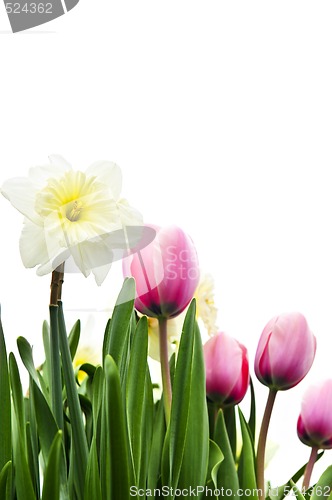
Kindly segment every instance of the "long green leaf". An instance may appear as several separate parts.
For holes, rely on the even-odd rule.
[[[37,424],[38,433],[41,449],[45,463],[48,461],[49,451],[55,436],[58,432],[58,428],[55,419],[49,406],[45,398],[37,384],[32,380],[32,394],[35,411],[35,415]]]
[[[176,367],[174,385],[174,397],[180,397],[180,391],[177,393],[178,385],[182,388],[182,393],[185,389],[190,391],[190,396],[185,445],[180,475],[177,486],[182,490],[205,484],[207,472],[209,455],[209,429],[206,396],[205,369],[201,338],[197,324],[195,322],[193,334],[194,338],[192,371],[189,378],[184,385],[180,378],[182,374],[177,372],[178,365]],[[184,343],[186,340],[185,329],[184,331]],[[203,495],[203,493],[197,495],[200,499]]]
[[[218,445],[214,441],[210,440],[209,443],[209,459],[207,475],[207,482],[206,484],[208,488],[213,489],[217,489],[217,475],[220,465],[224,458],[222,453]]]
[[[55,436],[50,450],[49,457],[45,473],[44,480],[42,496],[42,500],[59,500],[60,496],[60,485],[61,481],[60,474],[60,463],[62,440],[62,432],[60,429]]]
[[[106,473],[109,477],[110,483],[106,489],[107,495],[103,494],[103,498],[110,500],[129,500],[129,456],[125,420],[125,415],[122,398],[119,371],[112,357],[107,355],[105,359],[105,395],[103,409],[104,417],[103,421],[104,427],[103,435],[106,441],[106,453],[109,454],[109,461],[110,468],[104,472],[104,479]]]
[[[32,352],[32,348],[28,341],[22,336],[17,339],[17,344],[21,359],[30,376],[32,377],[36,384],[41,386],[42,391],[45,397],[48,398],[48,393],[47,386],[45,382],[43,377],[39,376],[36,369],[34,364]]]
[[[313,490],[310,500],[320,500],[323,498],[321,497],[326,497],[330,495],[332,488],[332,466],[329,466],[320,477]]]
[[[13,454],[15,473],[15,483],[17,498],[17,500],[34,500],[36,499],[28,464],[28,459],[25,445],[24,444],[18,422],[16,412],[13,412]]]
[[[249,428],[251,432],[252,438],[253,443],[255,443],[256,431],[256,407],[255,392],[253,382],[251,376],[250,379],[250,391],[251,399],[250,412],[248,424]]]
[[[135,294],[135,282],[133,278],[126,278],[124,282],[116,303],[111,320],[108,324],[105,334],[103,349],[103,360],[107,354],[112,356],[119,370],[121,383],[123,381],[128,361],[128,355],[130,340],[131,323]]]
[[[242,437],[242,444],[243,442],[238,471],[239,483],[240,487],[245,491],[246,490],[251,492],[252,494],[245,498],[255,500],[258,498],[255,466],[255,457],[254,446],[252,441],[251,432],[247,423],[245,420],[240,408],[238,408]]]
[[[10,387],[7,356],[5,341],[1,321],[1,314],[0,316],[0,399],[1,403],[0,420],[0,471],[12,458],[12,448],[11,425],[11,410]]]
[[[0,473],[0,497],[2,500],[6,500],[11,498],[11,493],[9,497],[9,492],[8,492],[12,469],[12,462],[10,461],[5,464]]]
[[[9,359],[9,366],[12,395],[14,409],[16,416],[16,421],[18,426],[19,438],[23,447],[25,455],[27,451],[26,444],[26,426],[25,411],[23,395],[22,387],[18,368],[16,360],[14,354],[10,352]]]
[[[88,461],[87,472],[85,481],[84,500],[102,500],[102,495],[99,472],[97,450],[96,443],[96,439],[94,438],[91,445],[89,457]]]
[[[81,498],[83,498],[84,492],[84,488],[85,476],[88,458],[88,448],[86,436],[83,423],[83,418],[73,368],[71,356],[69,348],[63,312],[62,303],[59,301],[59,328],[60,346],[63,372],[67,396],[67,400],[69,409],[73,445],[75,452],[75,472],[76,476],[75,481],[79,488]]]
[[[173,399],[172,403],[170,424],[168,428],[165,440],[162,463],[163,484],[175,488],[177,486],[181,470],[185,446],[186,436],[188,425],[191,390],[191,385],[190,383],[193,365],[194,334],[196,307],[195,301],[192,301],[186,315],[179,348],[173,387]],[[186,385],[186,390],[184,390],[183,384],[184,380]]]
[[[164,485],[169,485],[175,488],[186,488],[192,486],[205,484],[208,463],[209,443],[209,434],[205,387],[205,372],[201,339],[199,331],[195,321],[196,307],[193,299],[186,315],[180,343],[173,384],[173,396],[170,423],[165,441],[162,462],[162,480]]]
[[[152,442],[149,460],[148,473],[148,488],[153,491],[157,486],[159,480],[161,476],[161,464],[164,440],[165,440],[166,429],[164,409],[163,399],[162,399],[156,403],[155,418],[154,416],[153,431]]]
[[[126,390],[126,411],[131,453],[134,470],[134,480],[136,485],[139,486],[140,469],[142,465],[142,450],[146,447],[147,443],[142,440],[144,437],[142,432],[144,424],[143,418],[146,374],[147,368],[148,336],[148,332],[147,317],[142,317],[137,325],[131,348],[130,359],[128,371]]]
[[[218,445],[223,453],[224,459],[220,465],[217,479],[218,485],[218,489],[224,488],[226,490],[228,489],[233,492],[232,499],[238,499],[239,483],[233,454],[229,440],[224,419],[222,410],[219,409],[216,423],[214,440]]]
[[[266,496],[266,500],[282,500],[288,494],[291,489],[291,484],[293,483],[297,483],[299,480],[303,475],[305,471],[307,463],[306,463],[294,474],[288,482],[276,488],[272,488],[270,491],[270,495]],[[324,452],[324,451],[320,453],[319,453],[317,457],[316,462],[323,456]]]

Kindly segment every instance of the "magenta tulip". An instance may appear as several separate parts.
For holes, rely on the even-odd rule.
[[[206,372],[206,390],[208,398],[223,407],[238,404],[244,397],[248,388],[249,382],[249,366],[247,353],[247,349],[236,340],[221,332],[208,340],[204,346],[204,353]]]
[[[297,431],[299,439],[305,444],[311,447],[316,447],[320,449],[328,449],[332,448],[332,380],[326,380],[307,389],[302,400],[301,411],[297,424]]]
[[[309,328],[305,317],[299,313],[290,313],[277,316],[270,320],[265,327],[261,335],[258,346],[255,359],[255,372],[258,379],[265,385],[275,390],[286,390],[295,386],[305,377],[312,365],[315,356],[316,346],[316,340]]]
[[[170,226],[161,228],[151,225],[156,231],[156,237],[149,245],[125,259],[123,265],[124,275],[135,277],[137,296],[135,303],[136,309],[150,317],[172,318],[179,314],[186,308],[193,296],[199,281],[199,270],[197,253],[191,238],[177,226]]]

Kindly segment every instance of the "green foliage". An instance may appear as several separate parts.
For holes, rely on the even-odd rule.
[[[146,317],[138,318],[134,310],[135,284],[133,279],[126,279],[121,290],[112,317],[107,324],[104,337],[102,366],[94,366],[88,361],[80,368],[87,376],[80,386],[75,375],[72,362],[80,342],[80,324],[78,320],[67,337],[62,304],[50,306],[50,327],[44,322],[42,333],[46,361],[36,369],[31,345],[22,335],[17,341],[20,357],[29,379],[29,388],[26,394],[22,387],[20,370],[14,354],[7,355],[2,326],[0,322],[0,500],[128,500],[133,497],[159,497],[152,492],[165,486],[163,498],[176,499],[175,490],[189,491],[199,486],[213,490],[214,497],[204,491],[197,492],[197,498],[223,498],[222,490],[232,489],[232,499],[240,500],[239,488],[253,493],[245,498],[257,500],[255,441],[256,413],[254,388],[251,382],[251,406],[248,420],[233,408],[223,410],[207,403],[205,389],[205,371],[201,338],[195,317],[196,313],[195,300],[188,309],[177,354],[170,359],[170,368],[173,394],[170,421],[168,429],[165,420],[163,396],[155,401],[148,363],[148,322]],[[328,468],[316,485],[303,494],[296,485],[304,472],[304,465],[287,483],[279,487],[275,500],[281,500],[292,490],[298,500],[316,500],[332,487],[332,467]],[[236,456],[237,445],[241,441],[243,447]]]

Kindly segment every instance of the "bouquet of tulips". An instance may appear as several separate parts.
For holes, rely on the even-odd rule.
[[[7,358],[4,333],[0,326],[0,500],[127,500],[131,498],[240,498],[281,500],[290,493],[302,500],[329,497],[332,484],[332,467],[328,468],[315,485],[311,484],[311,473],[323,450],[332,448],[332,380],[307,389],[298,421],[298,436],[311,450],[309,460],[284,485],[271,488],[264,476],[265,448],[270,418],[278,391],[291,389],[306,376],[314,360],[317,342],[301,313],[282,314],[270,320],[263,330],[257,349],[254,368],[258,380],[270,389],[259,433],[256,437],[255,394],[250,376],[247,350],[241,343],[222,332],[216,332],[203,344],[197,321],[195,294],[200,275],[197,255],[193,242],[185,232],[176,226],[162,228],[143,224],[140,214],[121,197],[121,172],[113,162],[97,162],[84,172],[76,171],[61,157],[52,156],[50,165],[31,169],[28,178],[13,179],[4,183],[0,191],[25,217],[20,243],[22,261],[26,267],[38,267],[38,275],[52,273],[49,318],[42,331],[45,359],[41,367],[36,368],[29,338],[19,337],[17,341],[19,354],[29,377],[29,390],[24,396],[17,360],[12,352]],[[62,297],[64,277],[77,270],[88,276],[92,271],[98,285],[102,283],[115,259],[123,259],[124,282],[111,317],[106,325],[100,366],[88,361],[79,367],[86,377],[80,379],[72,365],[80,342],[80,322],[76,323],[67,334]],[[148,363],[150,317],[157,323],[162,392],[156,394]],[[171,321],[185,313],[178,345],[171,352],[169,342]],[[250,387],[251,412],[246,419],[238,406]]]

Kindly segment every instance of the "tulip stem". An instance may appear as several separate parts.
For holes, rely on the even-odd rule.
[[[167,426],[169,426],[171,409],[172,393],[170,374],[169,364],[168,357],[168,350],[167,327],[167,319],[160,317],[159,320],[159,340],[160,356],[161,368],[163,391],[164,409]]]
[[[317,459],[318,449],[317,447],[312,447],[310,457],[305,470],[303,482],[303,490],[307,490],[309,488],[310,482],[311,477],[314,465]]]
[[[263,418],[261,425],[257,451],[257,459],[256,463],[258,496],[259,500],[265,499],[265,481],[264,476],[265,454],[266,442],[269,425],[272,412],[277,392],[278,391],[274,389],[270,389],[267,401]]]

